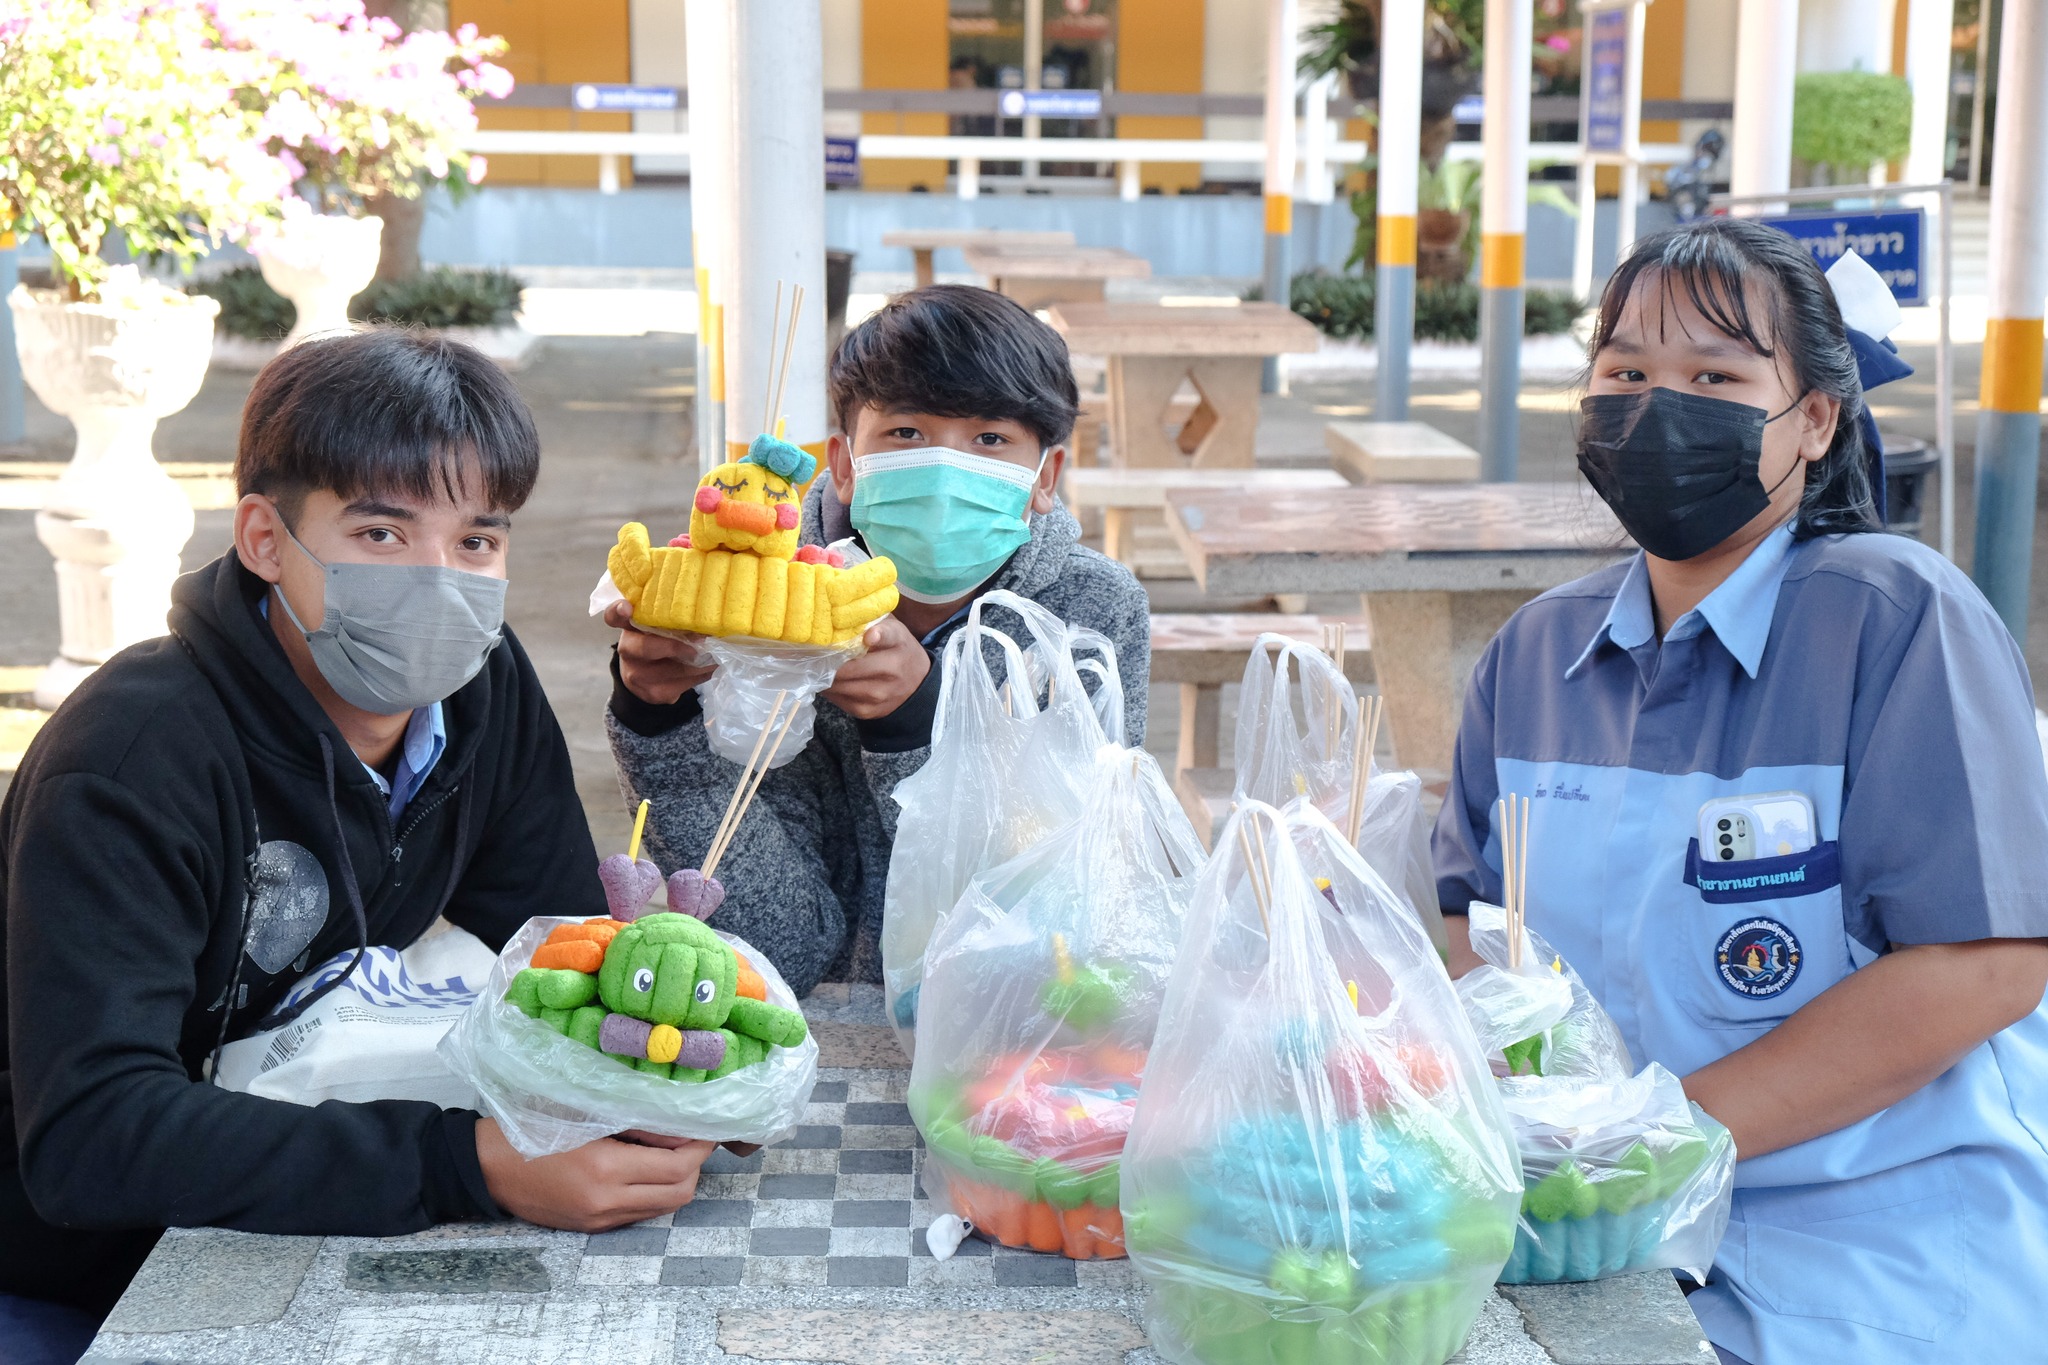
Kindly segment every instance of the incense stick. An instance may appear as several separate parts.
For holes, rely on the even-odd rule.
[[[792,286],[792,307],[785,336],[781,362],[773,392],[772,411],[777,414],[781,412],[790,360],[793,352],[797,327],[802,310],[804,291],[801,285]]]
[[[1496,815],[1501,838],[1503,888],[1502,897],[1508,943],[1508,962],[1511,970],[1519,970],[1525,922],[1530,808],[1530,799],[1510,793],[1496,802]]]
[[[703,874],[707,880],[714,874],[717,865],[736,834],[754,797],[772,766],[774,758],[801,709],[801,702],[791,706],[766,757],[753,772],[752,780],[723,841],[708,860]]]
[[[632,861],[637,861],[647,818],[651,803],[648,799],[644,799],[639,803],[634,822],[627,857]]]
[[[785,689],[777,694],[773,706],[747,762],[742,769],[738,781],[706,854],[704,876],[709,877],[709,868],[714,862],[742,799],[742,794],[754,765],[767,741],[769,732],[780,715],[787,693]]]
[[[771,329],[767,354],[769,371],[773,370],[776,361],[777,339],[781,318],[783,283],[778,278],[774,308],[771,314]],[[776,396],[772,384],[764,382],[764,417],[761,428],[763,432],[772,432],[776,405],[775,400]],[[764,381],[766,381],[768,372],[764,370]]]
[[[1270,920],[1266,908],[1267,894],[1261,890],[1257,866],[1253,856],[1251,839],[1247,831],[1249,820],[1239,823],[1238,833],[1244,856],[1246,881],[1252,891],[1255,907],[1259,912],[1266,937],[1271,938]]]

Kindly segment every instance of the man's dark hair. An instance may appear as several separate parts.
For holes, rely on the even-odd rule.
[[[851,439],[859,412],[867,406],[959,418],[1015,420],[1048,448],[1067,439],[1078,414],[1078,395],[1065,342],[1054,330],[1011,299],[983,288],[959,285],[934,285],[899,295],[844,336],[830,367],[830,403],[842,431]]]
[[[513,512],[529,497],[538,474],[539,440],[527,405],[499,367],[475,348],[445,338],[399,329],[378,329],[302,341],[269,363],[255,381],[244,408],[235,467],[238,496],[257,492],[273,498],[289,523],[296,520],[307,494],[324,489],[348,502],[365,495],[396,493],[423,500],[457,500],[469,477],[481,477],[483,495],[491,508]]]

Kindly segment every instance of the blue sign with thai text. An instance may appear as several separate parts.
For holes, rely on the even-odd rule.
[[[1087,119],[1100,118],[1102,110],[1102,96],[1100,90],[1005,90],[999,98],[1000,113],[1006,117],[1025,117]]]
[[[1588,152],[1619,153],[1625,149],[1626,70],[1628,54],[1630,15],[1627,8],[1601,10],[1590,17],[1588,24],[1588,48],[1582,86],[1585,109],[1585,147]]]
[[[1925,303],[1924,232],[1925,210],[1791,215],[1759,219],[1799,239],[1824,271],[1848,251],[1855,251],[1880,275],[1902,307]]]
[[[588,112],[646,112],[673,111],[680,107],[679,91],[673,87],[585,84],[574,85],[570,99],[576,109]]]
[[[862,181],[857,137],[829,137],[825,138],[825,177],[827,185],[843,185],[858,186]]]

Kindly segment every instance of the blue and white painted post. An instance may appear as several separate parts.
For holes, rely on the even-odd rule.
[[[691,483],[725,459],[725,406],[726,366],[724,298],[731,272],[728,260],[731,178],[732,21],[729,0],[686,0],[685,24],[689,101],[691,242],[699,314],[694,407],[697,467]]]
[[[1481,351],[1480,446],[1482,480],[1512,482],[1518,477],[1520,357],[1524,311],[1525,248],[1533,21],[1532,0],[1486,0],[1485,23],[1480,338]]]
[[[1410,355],[1414,325],[1417,245],[1417,212],[1424,19],[1424,0],[1382,0],[1377,189],[1375,333],[1377,368],[1374,419],[1382,422],[1409,420]]]
[[[2048,17],[2037,6],[2021,4],[2005,8],[1999,58],[1999,97],[1992,148],[1987,327],[1983,353],[1975,468],[1976,534],[1973,577],[2021,645],[2026,642],[2039,458],[2044,347],[2043,304],[2048,291],[2048,138],[2041,134],[2048,121]]]

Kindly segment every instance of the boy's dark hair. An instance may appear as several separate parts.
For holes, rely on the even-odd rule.
[[[1769,299],[1768,333],[1789,357],[1801,396],[1817,390],[1840,403],[1835,432],[1827,453],[1808,470],[1793,535],[1800,540],[1826,534],[1881,530],[1867,471],[1865,443],[1859,420],[1865,405],[1858,365],[1832,288],[1806,248],[1787,233],[1752,220],[1720,216],[1665,230],[1637,243],[1606,283],[1588,351],[1589,360],[1597,358],[1645,271],[1657,273],[1652,285],[1669,297],[1679,290],[1714,327],[1769,359],[1777,356],[1751,316],[1746,282],[1761,282]]]
[[[530,495],[538,473],[539,442],[530,412],[516,389],[495,363],[470,346],[431,334],[388,328],[310,339],[280,354],[260,372],[245,404],[234,471],[238,495],[261,493],[276,501],[288,524],[297,520],[307,494],[322,489],[349,501],[366,494],[397,493],[424,500],[457,499],[469,474],[481,475],[483,496],[493,509],[516,511]]]
[[[902,294],[846,334],[834,356],[830,372],[830,401],[841,430],[851,439],[858,413],[867,406],[948,417],[1015,420],[1029,430],[1047,448],[1067,439],[1078,415],[1078,395],[1065,342],[1054,330],[1011,299],[980,287],[936,284]]]

